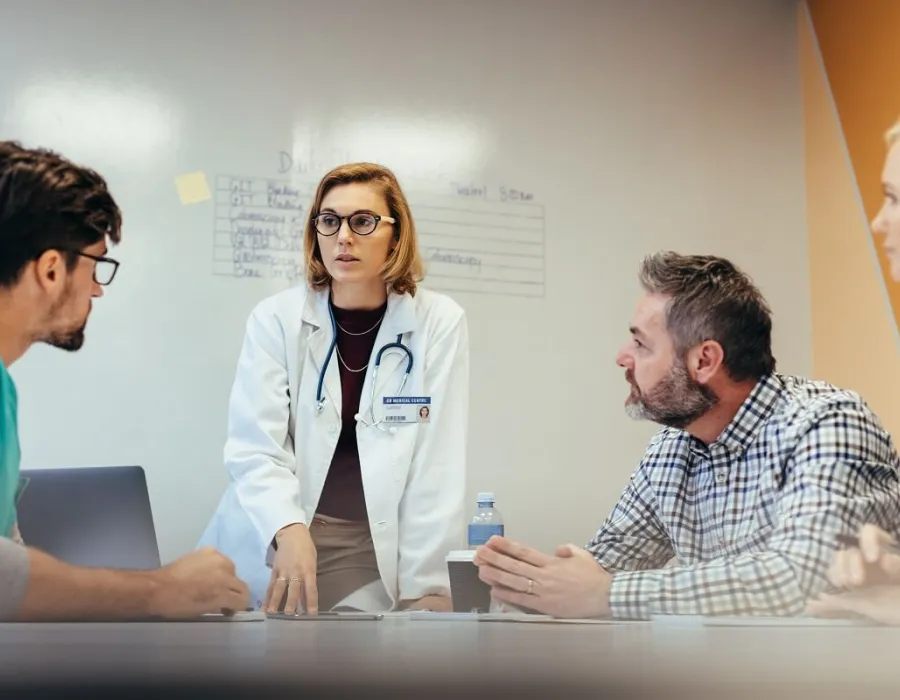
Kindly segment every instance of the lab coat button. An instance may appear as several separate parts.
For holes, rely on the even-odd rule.
[[[336,423],[331,423],[329,427],[329,432],[333,433],[337,432],[338,428],[338,424]]]

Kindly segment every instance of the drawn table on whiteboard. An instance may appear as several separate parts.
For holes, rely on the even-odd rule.
[[[500,187],[496,188],[478,187],[474,195],[409,193],[409,198],[416,222],[427,268],[426,280],[430,287],[444,290],[535,297],[543,297],[545,292],[544,269],[544,207],[532,201],[510,199],[514,191]]]
[[[451,187],[448,191],[409,191],[408,196],[415,220],[426,269],[425,285],[440,291],[482,293],[543,298],[545,292],[544,267],[545,260],[544,209],[527,194],[501,187],[476,189]],[[213,274],[244,278],[281,279],[293,284],[302,277],[303,228],[316,183],[301,183],[285,179],[218,175],[216,179]]]
[[[215,205],[215,236],[213,254],[213,271],[215,275],[286,280],[292,282],[302,276],[302,261],[304,210],[312,195],[312,190],[275,179],[234,177],[220,174],[216,180]]]

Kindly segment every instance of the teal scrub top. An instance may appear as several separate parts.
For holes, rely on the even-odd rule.
[[[21,456],[17,425],[17,392],[12,379],[4,365],[0,361],[0,536],[11,537],[16,520],[16,499],[19,482]]]

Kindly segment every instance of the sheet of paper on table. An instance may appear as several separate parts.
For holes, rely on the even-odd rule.
[[[865,627],[878,626],[877,623],[862,618],[830,618],[807,616],[784,617],[776,616],[725,616],[657,615],[650,618],[653,624],[664,626],[704,627]]]
[[[448,613],[409,611],[409,620],[454,621],[528,623],[563,624],[628,624],[641,621],[633,621],[603,618],[599,619],[573,619],[557,618],[547,615],[506,612],[508,613],[464,613],[460,612]]]

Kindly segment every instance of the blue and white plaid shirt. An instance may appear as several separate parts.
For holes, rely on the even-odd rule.
[[[900,530],[900,464],[889,434],[858,395],[821,382],[777,374],[762,378],[719,438],[708,446],[682,430],[665,428],[655,435],[617,505],[587,547],[601,566],[613,574],[609,600],[613,617],[638,619],[657,614],[740,615],[790,615],[802,612],[808,599],[827,587],[826,572],[832,560],[838,533],[855,534],[864,523],[874,523],[892,533]],[[672,567],[662,568],[674,556],[678,562]]]

